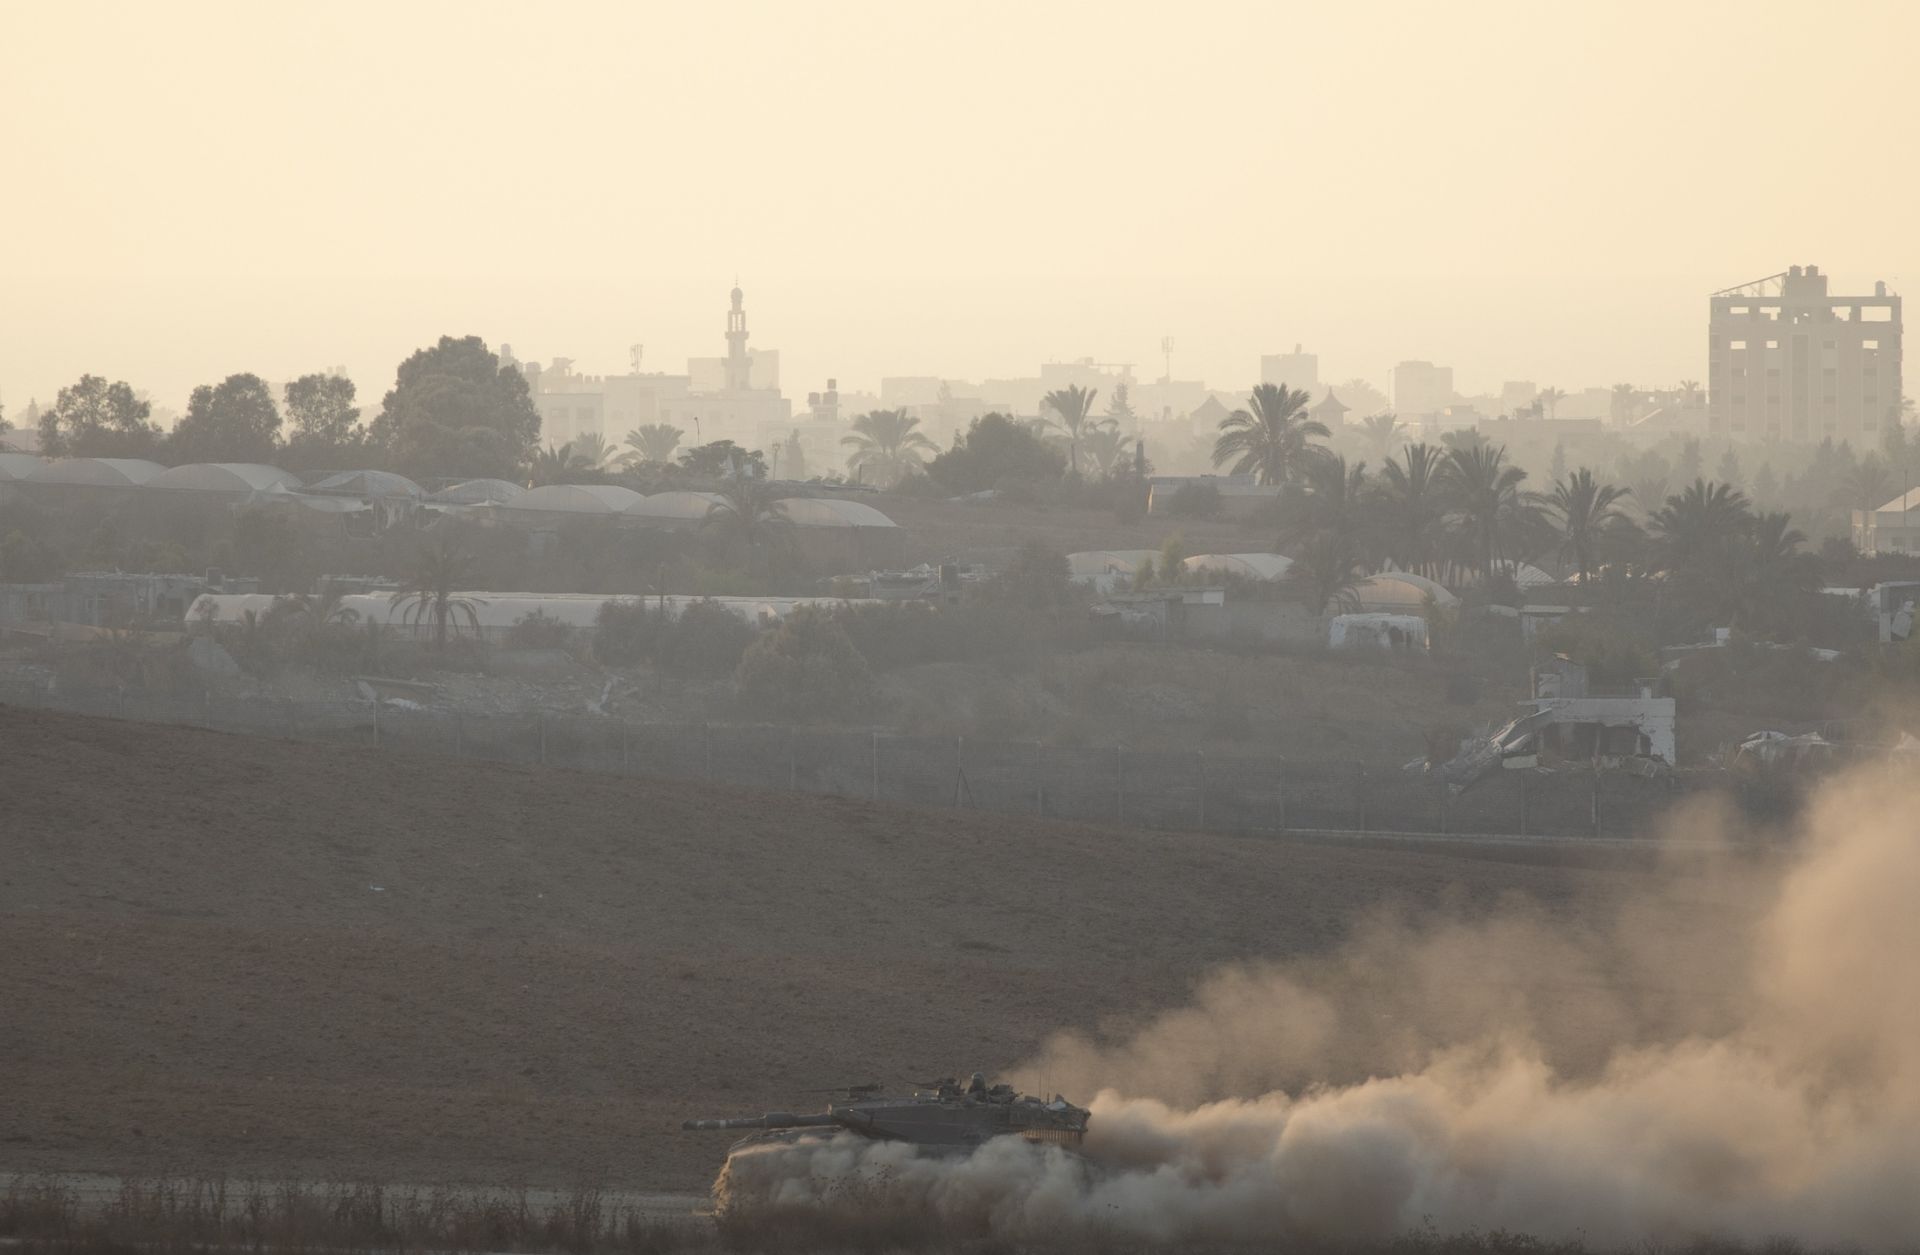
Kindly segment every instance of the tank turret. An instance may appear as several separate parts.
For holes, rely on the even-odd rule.
[[[754,1131],[733,1149],[765,1144],[788,1144],[847,1134],[878,1140],[905,1142],[935,1153],[965,1153],[995,1137],[1007,1136],[1074,1149],[1083,1141],[1090,1113],[1058,1096],[1049,1101],[1019,1093],[1006,1084],[988,1086],[983,1075],[976,1072],[964,1087],[951,1078],[924,1084],[910,1094],[894,1097],[881,1095],[878,1086],[857,1086],[844,1091],[849,1101],[829,1103],[826,1111],[814,1113],[771,1112],[761,1115],[683,1121],[683,1131]]]

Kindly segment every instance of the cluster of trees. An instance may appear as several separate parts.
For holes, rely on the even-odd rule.
[[[1757,510],[1738,487],[1702,476],[1663,498],[1644,500],[1630,487],[1605,481],[1586,466],[1562,473],[1541,492],[1527,488],[1528,473],[1510,462],[1506,449],[1469,432],[1452,433],[1440,444],[1406,444],[1375,473],[1318,443],[1327,429],[1305,416],[1306,394],[1264,385],[1253,393],[1252,408],[1224,419],[1214,458],[1284,489],[1278,505],[1279,548],[1295,560],[1290,573],[1322,608],[1369,573],[1390,567],[1450,582],[1497,588],[1525,561],[1555,564],[1583,586],[1644,587],[1652,598],[1695,621],[1735,622],[1757,630],[1785,630],[1796,597],[1818,587],[1818,564],[1787,512]]]
[[[417,351],[400,364],[395,382],[372,421],[362,424],[354,382],[339,375],[310,373],[284,385],[278,397],[260,376],[245,372],[193,389],[185,411],[170,433],[153,420],[151,403],[126,384],[90,375],[61,390],[52,406],[37,416],[42,450],[51,456],[146,458],[170,462],[268,462],[299,470],[374,467],[418,475],[518,478],[537,446],[540,422],[524,376],[501,361],[478,337],[443,337],[435,346]]]

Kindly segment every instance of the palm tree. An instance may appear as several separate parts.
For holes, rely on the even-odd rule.
[[[1364,418],[1358,425],[1361,435],[1376,449],[1383,460],[1390,454],[1404,431],[1395,414],[1388,410]]]
[[[1584,589],[1591,583],[1598,543],[1607,530],[1626,524],[1627,516],[1616,503],[1628,495],[1625,488],[1596,481],[1589,469],[1582,467],[1555,484],[1546,504],[1557,516],[1562,539],[1560,555],[1563,561],[1571,557]]]
[[[853,420],[852,433],[840,439],[843,446],[851,446],[854,450],[847,459],[847,465],[858,481],[871,472],[873,482],[883,488],[892,486],[921,467],[926,453],[937,452],[936,445],[917,429],[919,420],[900,410],[874,410]]]
[[[1057,417],[1057,423],[1066,432],[1069,443],[1069,474],[1078,476],[1078,450],[1082,429],[1086,424],[1098,390],[1071,385],[1067,388],[1048,392],[1043,399],[1043,405],[1053,410]]]
[[[1546,411],[1546,416],[1550,419],[1556,415],[1558,401],[1566,396],[1564,390],[1549,386],[1541,389],[1536,397],[1536,403],[1543,405]]]
[[[538,487],[562,482],[574,468],[572,443],[570,442],[556,447],[550,444],[545,448],[535,450],[528,487]]]
[[[1444,479],[1440,473],[1444,458],[1440,450],[1423,442],[1402,448],[1400,462],[1388,461],[1382,471],[1387,552],[1392,561],[1406,571],[1430,577],[1438,570],[1440,532],[1446,512]]]
[[[1538,514],[1537,496],[1520,489],[1527,472],[1507,462],[1505,446],[1477,445],[1450,450],[1441,468],[1442,480],[1472,566],[1489,585],[1493,581],[1497,561],[1506,555],[1506,542],[1519,536]]]
[[[644,425],[629,431],[624,439],[629,451],[624,458],[630,462],[669,464],[684,434],[683,430],[665,423],[655,423]]]
[[[474,582],[474,559],[453,538],[445,538],[437,543],[424,546],[419,554],[414,571],[402,588],[392,595],[391,602],[405,623],[415,630],[424,622],[432,622],[434,649],[443,652],[448,642],[450,628],[456,635],[463,621],[477,633],[479,629],[478,608],[484,599],[460,595],[459,589]]]
[[[1742,492],[1727,483],[1697,479],[1680,493],[1668,496],[1663,506],[1650,515],[1649,526],[1654,542],[1656,559],[1669,571],[1686,569],[1725,549],[1730,542],[1746,535],[1752,523],[1748,500]]]
[[[604,471],[616,455],[616,449],[601,432],[590,432],[575,439],[571,444],[573,470]]]
[[[1084,450],[1092,470],[1102,477],[1111,477],[1128,467],[1134,451],[1128,438],[1118,425],[1109,420],[1087,427],[1083,438]]]
[[[1299,492],[1284,501],[1279,546],[1285,551],[1299,550],[1324,533],[1335,533],[1342,539],[1342,551],[1363,560],[1373,529],[1372,505],[1373,487],[1366,474],[1364,461],[1349,466],[1344,456],[1330,455],[1314,459],[1302,475]]]
[[[757,552],[788,534],[793,526],[785,501],[777,498],[773,487],[764,480],[737,475],[723,482],[718,494],[722,499],[712,503],[701,525],[739,542],[745,549],[750,563]]]
[[[1682,380],[1679,384],[1679,388],[1682,394],[1683,405],[1688,408],[1693,407],[1702,388],[1698,381],[1690,380]]]
[[[1320,450],[1310,442],[1330,437],[1325,424],[1306,416],[1310,393],[1264,382],[1254,388],[1250,396],[1251,413],[1238,409],[1219,423],[1221,434],[1216,440],[1212,460],[1216,467],[1232,461],[1231,474],[1256,473],[1260,485],[1280,485],[1296,477]]]

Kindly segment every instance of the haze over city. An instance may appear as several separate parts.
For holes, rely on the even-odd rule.
[[[882,375],[1005,376],[1084,355],[1160,375],[1160,338],[1175,337],[1174,374],[1229,390],[1253,381],[1259,356],[1302,342],[1321,353],[1323,377],[1374,381],[1404,358],[1452,363],[1465,392],[1521,377],[1573,387],[1701,376],[1703,295],[1811,259],[1851,290],[1920,273],[1910,221],[1920,129],[1910,75],[1920,11],[1899,2],[1828,6],[1614,5],[1112,5],[1093,10],[1002,5],[482,6],[8,5],[0,15],[0,173],[11,190],[0,242],[0,395],[14,415],[88,370],[129,379],[175,410],[193,385],[243,368],[277,379],[340,363],[376,399],[404,353],[446,331],[615,372],[638,341],[655,364],[709,351],[734,278],[749,289],[757,344],[781,345],[788,393],[834,378],[871,392]]]
[[[1903,315],[1920,270],[1920,2],[911,3],[0,0],[0,1189],[3,1255],[1223,1255],[1917,1255],[1920,1226],[1920,434]]]

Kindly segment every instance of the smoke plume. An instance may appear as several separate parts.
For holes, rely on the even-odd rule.
[[[723,1206],[872,1207],[878,1198],[946,1231],[1043,1241],[1077,1229],[1150,1241],[1375,1240],[1430,1226],[1442,1232],[1506,1230],[1613,1247],[1708,1237],[1753,1242],[1779,1237],[1880,1251],[1912,1246],[1920,1236],[1920,850],[1920,787],[1873,768],[1823,787],[1781,859],[1730,858],[1663,871],[1604,909],[1552,913],[1519,905],[1480,922],[1373,922],[1334,958],[1300,965],[1233,967],[1206,980],[1192,1002],[1115,1041],[1063,1035],[1019,1075],[1079,1098],[1097,1089],[1085,1159],[1003,1138],[964,1160],[919,1159],[899,1146],[840,1141],[734,1155],[717,1187]],[[1682,824],[1690,843],[1729,827],[1725,817],[1697,811]]]

